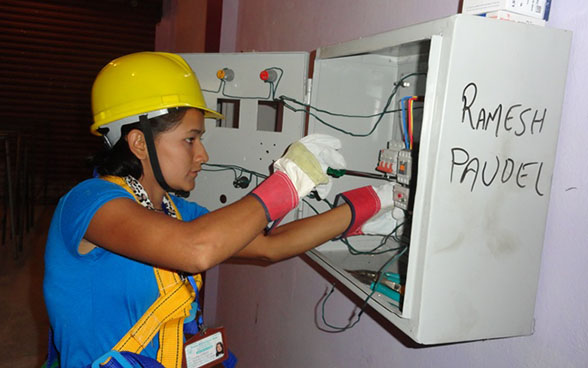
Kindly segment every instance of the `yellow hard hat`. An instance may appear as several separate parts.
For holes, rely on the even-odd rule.
[[[107,141],[112,145],[120,138],[120,128],[124,125],[139,121],[139,116],[144,115],[150,118],[166,114],[168,108],[181,107],[193,107],[203,111],[205,118],[223,119],[223,116],[207,107],[196,75],[184,59],[176,54],[157,52],[139,52],[120,57],[110,62],[100,71],[95,80],[92,89],[92,107],[94,122],[91,127],[91,132],[96,135],[103,135],[97,129],[108,127]]]

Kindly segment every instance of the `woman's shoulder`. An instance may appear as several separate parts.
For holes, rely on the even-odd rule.
[[[83,202],[102,201],[118,197],[133,197],[124,188],[114,183],[98,178],[92,178],[83,181],[74,186],[66,195],[62,197],[62,201],[72,202]]]
[[[113,199],[124,197],[133,198],[128,192],[118,185],[98,178],[92,178],[79,183],[75,186],[60,199],[54,214],[51,234],[59,234],[59,237],[52,239],[62,239],[58,241],[65,241],[73,255],[77,255],[78,246],[91,220],[98,209],[107,202]]]
[[[196,203],[180,197],[174,195],[170,195],[174,204],[177,208],[181,215],[184,221],[190,221],[195,219],[209,212],[208,209]]]

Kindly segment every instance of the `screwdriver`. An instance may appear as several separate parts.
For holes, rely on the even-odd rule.
[[[344,175],[347,175],[361,177],[376,179],[385,180],[389,181],[391,179],[385,175],[359,171],[342,169],[334,169],[329,167],[326,173],[334,178],[338,178]]]

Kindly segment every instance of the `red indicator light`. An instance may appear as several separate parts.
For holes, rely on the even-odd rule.
[[[260,76],[261,80],[266,81],[267,81],[267,80],[269,76],[267,70],[263,70],[260,74]]]
[[[266,69],[261,72],[260,73],[260,79],[264,81],[265,82],[275,82],[277,79],[278,75],[276,71],[272,69]]]

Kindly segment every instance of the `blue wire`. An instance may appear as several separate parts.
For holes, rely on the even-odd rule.
[[[407,119],[406,106],[406,101],[412,97],[413,96],[407,96],[401,99],[402,118],[402,121],[404,133],[404,140],[406,149],[410,149],[409,136]]]

